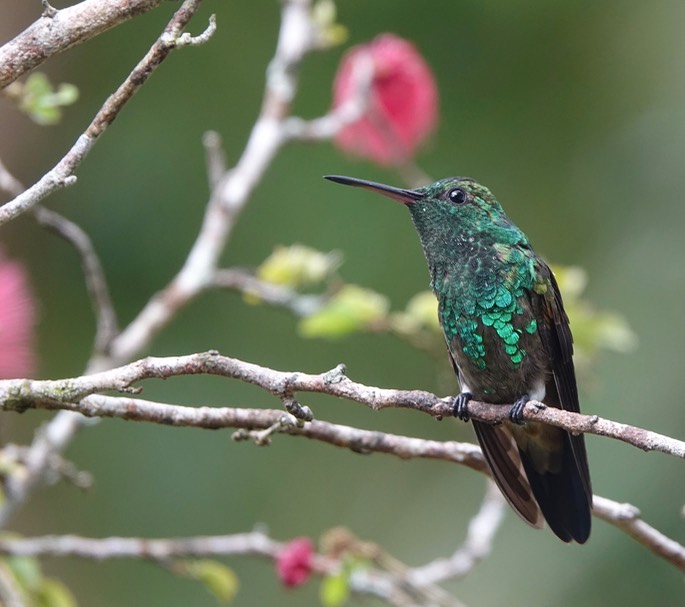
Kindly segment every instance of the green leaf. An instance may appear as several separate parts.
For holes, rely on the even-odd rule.
[[[560,266],[554,265],[553,269],[564,300],[564,305],[569,318],[574,338],[575,361],[582,370],[588,370],[599,352],[605,350],[623,353],[632,351],[638,346],[638,339],[625,319],[618,314],[610,311],[596,311],[582,295],[587,284],[587,273],[581,268],[570,266]]]
[[[345,568],[338,573],[327,576],[323,579],[320,588],[320,598],[321,602],[324,607],[339,607],[345,603],[349,598],[350,594],[349,583],[349,571]]]
[[[338,46],[345,43],[349,37],[348,29],[344,26],[336,22],[337,14],[336,6],[334,0],[320,0],[314,4],[311,13],[312,22],[315,26],[319,40],[323,46],[328,47]]]
[[[387,316],[389,308],[389,303],[386,297],[374,291],[354,285],[346,285],[337,293],[318,311],[300,322],[299,329],[303,336],[310,337],[340,338],[354,332],[368,329],[384,320]]]
[[[209,559],[201,559],[197,560],[184,561],[183,568],[185,575],[202,583],[221,603],[228,604],[235,598],[239,588],[239,581],[237,576],[232,569],[217,561]]]
[[[61,119],[63,106],[73,104],[78,98],[79,93],[77,87],[71,84],[62,84],[55,90],[45,74],[38,72],[29,75],[21,90],[19,107],[31,117],[37,123],[43,125],[54,125]]]
[[[36,605],[40,607],[77,607],[77,603],[71,591],[61,582],[57,580],[49,578],[45,578],[41,584],[36,594]]]
[[[432,291],[421,291],[412,297],[409,301],[404,311],[393,314],[392,318],[392,322],[394,330],[401,334],[408,335],[418,335],[421,331],[428,330],[439,336],[441,331],[438,319],[437,306],[437,301]]]
[[[331,275],[339,266],[342,260],[341,255],[336,251],[324,253],[303,245],[296,244],[288,247],[282,246],[276,247],[273,252],[257,269],[257,276],[264,281],[289,287],[295,289],[320,283]]]

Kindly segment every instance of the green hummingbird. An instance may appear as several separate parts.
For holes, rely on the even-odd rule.
[[[562,541],[583,543],[590,537],[592,492],[583,434],[577,436],[553,426],[522,420],[523,409],[528,400],[538,400],[551,407],[580,412],[573,360],[572,336],[558,286],[550,267],[534,252],[525,234],[509,219],[492,193],[471,178],[451,177],[417,189],[403,189],[349,177],[327,176],[330,181],[368,189],[403,203],[410,212],[428,264],[432,288],[438,300],[438,316],[462,391],[454,398],[454,415],[468,422],[468,402],[472,399],[511,407],[508,421],[497,426],[473,420],[474,430],[495,482],[515,511],[530,525],[541,528],[544,519]]]

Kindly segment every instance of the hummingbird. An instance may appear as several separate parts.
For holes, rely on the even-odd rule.
[[[433,290],[438,302],[438,315],[453,368],[460,382],[460,392],[453,400],[454,415],[468,422],[468,404],[471,399],[511,407],[508,417],[500,426],[473,420],[474,430],[492,475],[504,496],[520,517],[534,527],[543,527],[543,519],[562,541],[584,543],[590,537],[592,494],[584,437],[559,428],[522,419],[526,402],[536,399],[548,406],[579,413],[579,404],[573,359],[573,342],[568,319],[553,271],[533,250],[527,237],[508,217],[490,189],[467,177],[450,177],[416,189],[404,189],[355,178],[334,175],[324,177],[336,183],[363,188],[401,202],[409,210],[427,261]]]

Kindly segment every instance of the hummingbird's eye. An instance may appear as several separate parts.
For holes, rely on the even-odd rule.
[[[448,197],[450,201],[454,203],[459,205],[463,204],[467,201],[468,197],[467,193],[463,189],[459,188],[455,188],[448,192]]]

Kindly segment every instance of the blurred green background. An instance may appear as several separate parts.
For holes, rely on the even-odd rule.
[[[350,45],[387,31],[412,39],[434,70],[440,91],[442,122],[417,161],[432,176],[469,175],[489,185],[542,254],[555,263],[581,265],[589,272],[588,298],[598,307],[621,311],[641,340],[633,355],[604,355],[581,390],[583,411],[681,437],[685,435],[682,381],[685,346],[685,172],[682,167],[685,148],[685,2],[459,2],[338,2],[339,20],[350,29]],[[83,431],[66,455],[96,476],[96,485],[85,493],[64,484],[41,490],[14,520],[13,528],[24,534],[179,536],[241,532],[264,523],[276,539],[318,535],[334,525],[347,525],[362,538],[375,541],[411,565],[453,552],[480,502],[484,479],[449,463],[406,461],[380,455],[365,457],[301,439],[277,436],[269,449],[230,441],[230,431],[210,432],[110,421]],[[238,158],[259,108],[266,65],[273,52],[279,21],[279,2],[207,0],[190,30],[200,32],[213,11],[220,27],[209,45],[174,53],[124,110],[78,171],[78,184],[46,201],[89,231],[103,260],[122,324],[131,320],[147,299],[176,273],[199,227],[208,193],[201,138],[209,128],[222,134],[230,163]],[[397,309],[428,283],[426,267],[408,216],[401,206],[333,186],[320,178],[330,172],[402,184],[395,173],[341,156],[330,144],[296,144],[280,153],[256,191],[223,258],[226,265],[257,265],[278,244],[298,243],[345,252],[344,278],[387,294]],[[583,547],[562,545],[550,532],[534,532],[509,512],[491,556],[465,579],[447,586],[468,605],[676,605],[684,601],[683,575],[614,528],[596,520],[591,541]],[[391,336],[362,335],[335,342],[302,339],[287,312],[245,304],[239,295],[216,292],[200,298],[154,341],[149,354],[172,355],[210,349],[279,369],[321,372],[344,360],[353,379],[385,387],[440,389],[435,361]],[[27,185],[55,164],[157,36],[178,4],[171,3],[50,61],[44,68],[54,82],[74,82],[82,95],[57,127],[38,127],[5,102],[0,102],[0,158]],[[65,243],[23,218],[3,228],[0,239],[10,255],[26,262],[40,305],[40,377],[79,375],[89,354],[94,328],[77,256]],[[646,520],[677,540],[685,543],[683,462],[591,436],[587,438],[595,493],[639,506]],[[44,568],[71,586],[81,605],[215,605],[203,587],[149,564],[48,559]],[[352,403],[308,396],[304,400],[319,418],[434,439],[474,440],[469,426],[409,412],[372,412]],[[208,377],[144,383],[146,398],[191,405],[278,407],[278,401],[242,384]],[[270,563],[245,558],[227,560],[242,580],[236,605],[317,605],[317,583],[288,593],[281,588]],[[332,80],[344,46],[306,58],[295,112],[313,118],[328,110]],[[5,0],[0,5],[0,43],[10,39],[40,15],[39,1]],[[26,442],[45,415],[32,412],[2,417],[2,441]]]

